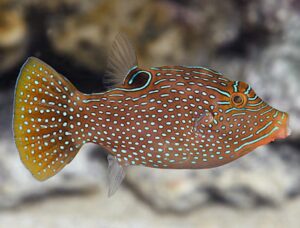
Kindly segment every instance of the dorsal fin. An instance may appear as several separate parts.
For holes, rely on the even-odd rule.
[[[126,36],[120,33],[116,36],[114,43],[112,45],[111,50],[108,57],[108,63],[106,75],[106,82],[113,85],[122,83],[125,77],[131,69],[137,66],[137,60],[135,52],[130,42]]]

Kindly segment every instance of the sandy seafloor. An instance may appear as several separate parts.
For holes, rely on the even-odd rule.
[[[9,211],[2,211],[0,214],[0,227],[21,227],[25,228],[42,227],[46,228],[57,227],[142,227],[206,227],[260,227],[264,228],[269,227],[298,227],[300,207],[300,199],[293,200],[282,207],[274,208],[262,207],[255,210],[241,209],[237,209],[230,207],[214,205],[194,210],[190,213],[184,215],[168,214],[162,214],[153,210],[145,204],[140,202],[137,198],[124,188],[115,195],[113,199],[109,199],[103,193],[98,193],[83,197],[57,198],[25,206]]]

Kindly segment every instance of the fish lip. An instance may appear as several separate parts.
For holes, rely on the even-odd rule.
[[[242,155],[243,155],[261,146],[266,145],[277,140],[281,140],[286,138],[287,137],[291,134],[291,131],[289,121],[289,117],[287,113],[284,113],[284,117],[282,120],[282,115],[277,118],[277,123],[272,126],[277,128],[270,136],[251,145],[248,145],[243,148],[240,153]],[[279,122],[282,121],[281,123]]]
[[[287,113],[287,118],[286,122],[287,126],[287,137],[291,135],[292,134],[292,130],[289,116]]]
[[[280,129],[278,130],[276,135],[273,141],[279,139],[283,139],[287,137],[288,136],[288,132],[287,128],[281,127],[282,128],[278,128]]]
[[[289,115],[286,113],[284,113],[286,116],[282,124],[277,127],[279,127],[279,131],[278,129],[276,136],[273,141],[277,139],[284,139],[289,136],[290,136],[292,132],[290,124]]]

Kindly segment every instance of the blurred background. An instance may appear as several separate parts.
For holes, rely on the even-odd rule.
[[[168,0],[164,1],[134,0],[0,0],[0,227],[189,227],[300,227],[300,60],[300,1],[296,0]],[[107,164],[105,152],[95,145],[86,145],[70,165],[56,176],[45,182],[37,182],[22,164],[13,141],[11,123],[12,117],[14,85],[21,66],[28,56],[35,56],[45,61],[75,84],[77,88],[86,93],[104,91],[103,76],[105,72],[107,53],[118,31],[127,34],[136,48],[140,65],[145,66],[174,65],[178,64],[207,66],[223,73],[232,79],[247,81],[263,99],[278,109],[289,112],[293,133],[289,139],[262,147],[237,161],[221,167],[208,170],[162,170],[131,166],[119,191],[111,198],[107,199]]]

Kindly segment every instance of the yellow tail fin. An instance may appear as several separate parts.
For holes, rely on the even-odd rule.
[[[80,138],[76,124],[80,117],[79,114],[75,115],[74,112],[79,108],[82,94],[66,79],[49,66],[40,60],[32,57],[26,61],[21,70],[17,83],[15,93],[14,116],[14,134],[15,142],[20,154],[21,159],[27,168],[29,169],[33,176],[39,180],[44,180],[54,175],[73,159],[84,142],[84,140]]]

